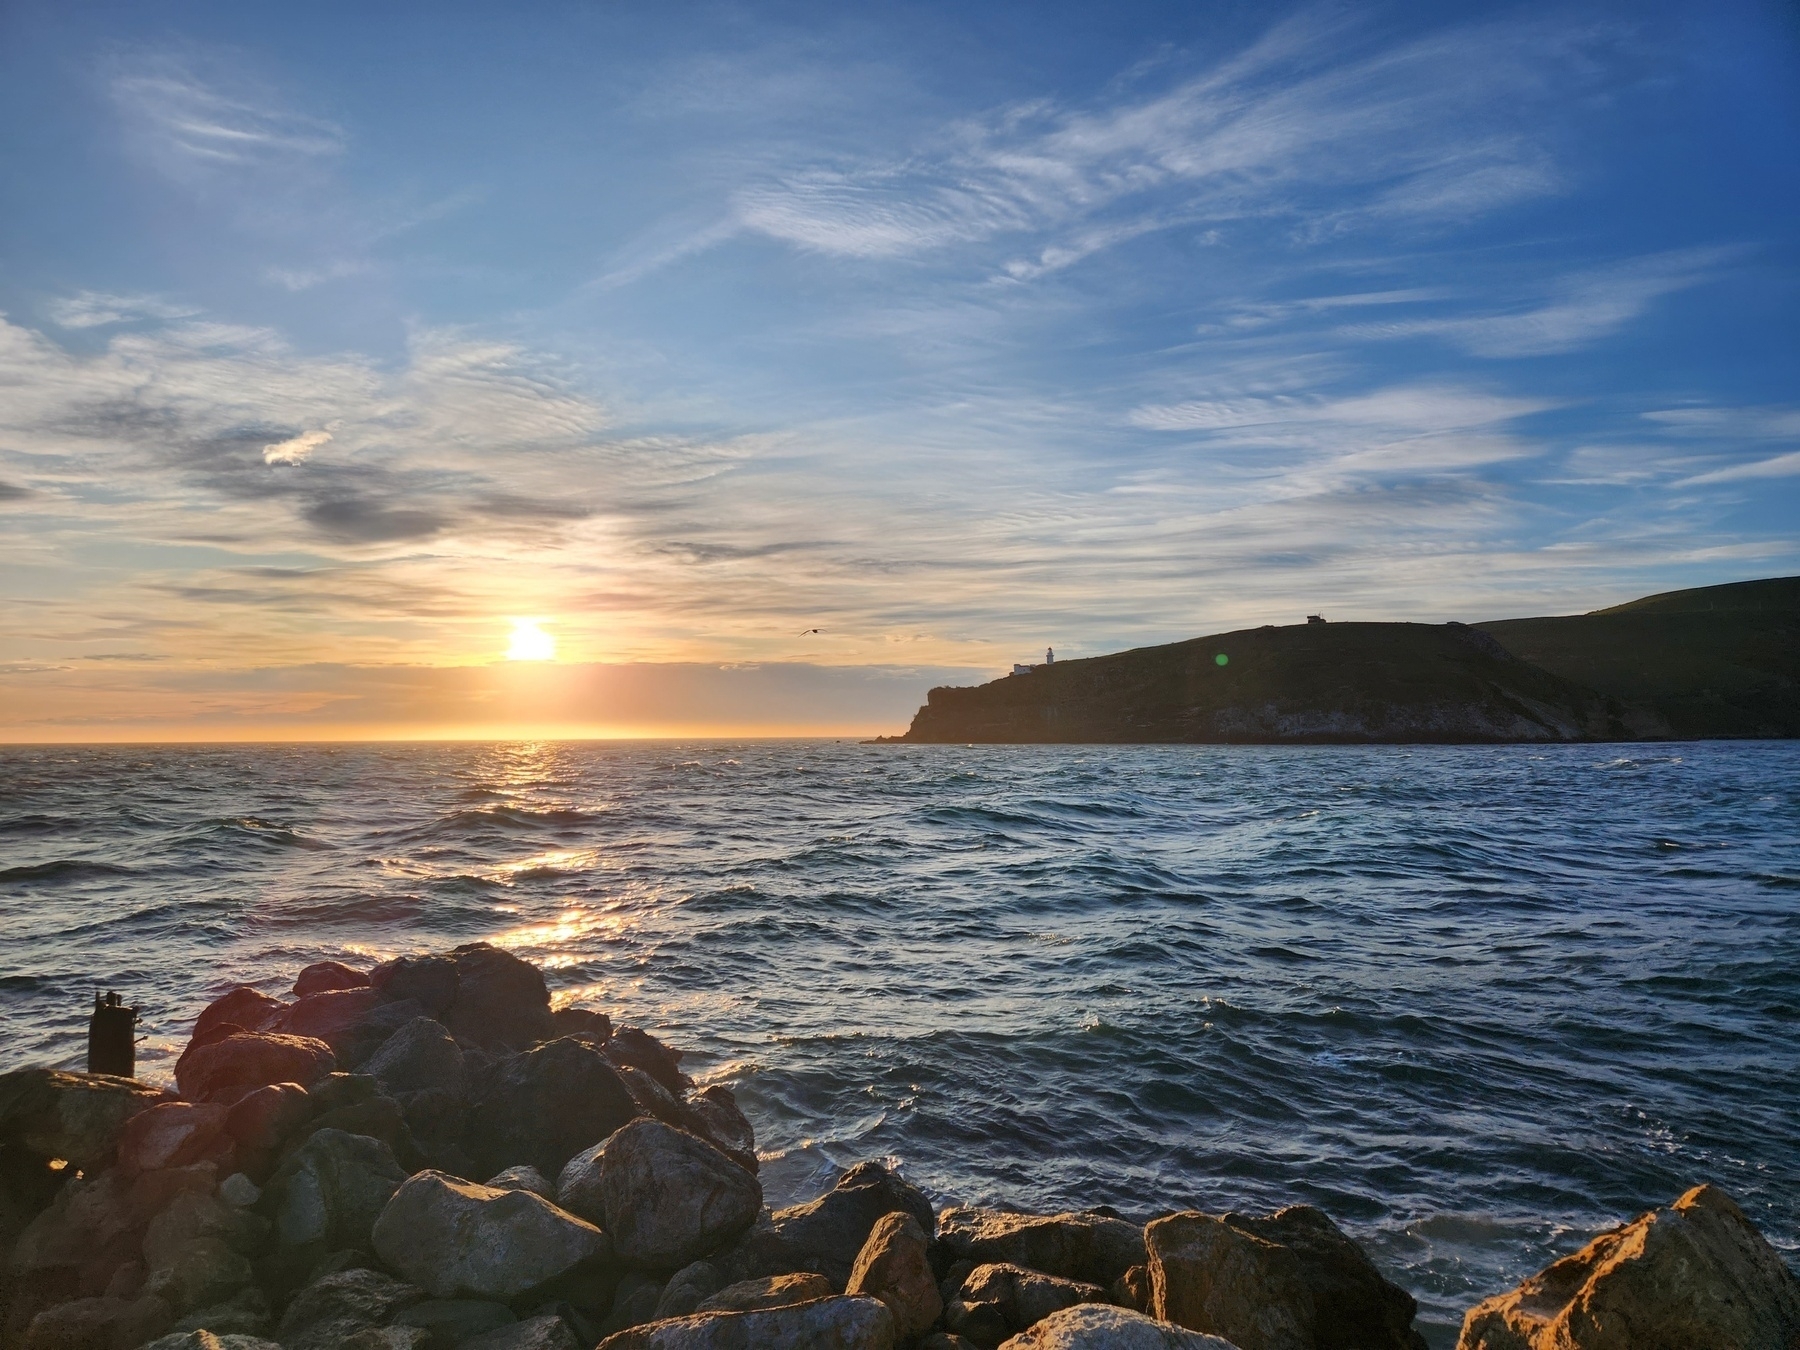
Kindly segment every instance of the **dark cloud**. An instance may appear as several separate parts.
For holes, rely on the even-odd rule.
[[[324,535],[338,542],[369,544],[430,537],[444,529],[448,518],[431,510],[392,506],[369,498],[343,497],[314,502],[303,511],[305,518]]]
[[[0,502],[23,500],[38,495],[30,489],[23,486],[0,480]]]

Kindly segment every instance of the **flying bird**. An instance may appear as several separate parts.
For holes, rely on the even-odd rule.
[[[811,628],[800,633],[799,636],[803,636],[815,634],[821,634],[825,631],[821,628]]]

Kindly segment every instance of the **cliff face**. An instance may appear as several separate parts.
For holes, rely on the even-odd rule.
[[[972,688],[934,688],[903,739],[918,742],[1488,743],[1625,739],[1669,733],[1659,719],[1518,659],[1485,633],[1460,625],[1346,623],[1252,629],[1045,667]]]
[[[1514,654],[1565,679],[1655,711],[1676,737],[1800,737],[1800,578],[1780,578],[1661,594],[1585,615],[1500,621],[1478,625]]]

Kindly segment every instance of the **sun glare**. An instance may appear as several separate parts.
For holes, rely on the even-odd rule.
[[[506,659],[514,661],[554,661],[556,654],[556,640],[541,628],[537,619],[518,619],[513,621],[513,630],[510,643],[506,653]]]

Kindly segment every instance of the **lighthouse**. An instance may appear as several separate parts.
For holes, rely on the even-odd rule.
[[[1046,665],[1053,664],[1055,659],[1053,648],[1047,648],[1045,662]]]

